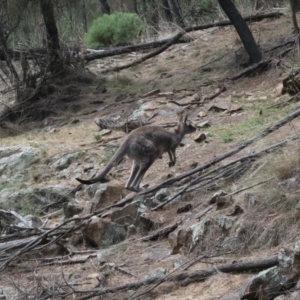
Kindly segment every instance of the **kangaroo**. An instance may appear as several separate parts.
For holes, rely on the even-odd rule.
[[[168,164],[170,168],[175,165],[176,161],[175,151],[182,140],[185,134],[195,132],[196,128],[187,120],[187,115],[178,114],[178,124],[176,128],[171,131],[166,130],[159,126],[142,126],[132,131],[126,138],[117,151],[99,175],[88,180],[84,180],[77,178],[75,179],[84,184],[92,184],[103,180],[110,170],[119,164],[125,155],[126,155],[133,160],[130,176],[125,186],[129,190],[137,192],[141,191],[140,184],[146,172],[157,158],[161,158],[163,153],[167,152],[170,160]]]

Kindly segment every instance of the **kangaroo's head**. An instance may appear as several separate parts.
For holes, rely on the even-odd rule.
[[[181,113],[177,115],[178,117],[178,126],[177,130],[180,135],[183,136],[186,134],[192,133],[196,131],[196,129],[189,120],[188,122],[187,119],[187,114],[183,113]]]

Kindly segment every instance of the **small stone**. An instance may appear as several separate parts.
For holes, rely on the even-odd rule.
[[[200,111],[198,114],[199,117],[203,117],[207,116],[207,113],[203,111]]]
[[[199,135],[198,133],[194,139],[194,141],[199,143],[206,140],[206,134],[204,133],[199,133]]]
[[[208,121],[203,121],[205,122],[202,122],[198,124],[197,123],[197,127],[202,128],[210,127],[210,125]]]
[[[199,101],[200,99],[200,97],[198,93],[194,94],[192,97],[192,101]]]
[[[102,136],[103,136],[111,133],[113,131],[109,129],[103,129],[98,133]]]
[[[92,273],[86,276],[88,277],[85,278],[90,279],[95,279],[99,277],[100,277],[101,274],[99,273]]]

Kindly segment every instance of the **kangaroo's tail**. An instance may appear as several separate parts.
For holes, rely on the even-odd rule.
[[[89,185],[103,180],[107,174],[111,169],[119,164],[124,156],[127,154],[127,148],[124,142],[113,156],[104,169],[100,173],[100,174],[93,178],[87,180],[79,179],[81,178],[76,178],[76,180],[83,184],[85,184]]]

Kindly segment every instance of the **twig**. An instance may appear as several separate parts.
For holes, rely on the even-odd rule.
[[[231,196],[239,193],[252,188],[259,185],[263,184],[272,180],[276,178],[272,177],[270,178],[265,180],[252,185],[248,187],[246,187],[236,191],[229,194],[227,195],[230,196]]]

